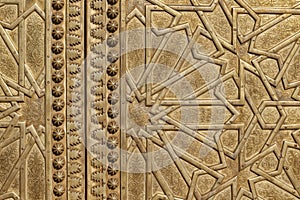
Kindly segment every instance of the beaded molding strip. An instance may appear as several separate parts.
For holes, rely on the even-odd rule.
[[[87,73],[89,76],[89,80],[87,84],[87,96],[87,102],[88,108],[87,119],[91,120],[87,123],[88,143],[88,165],[87,163],[88,183],[89,198],[115,199],[119,198],[119,189],[120,175],[118,171],[119,167],[119,154],[118,150],[120,136],[118,131],[119,117],[119,110],[118,106],[119,94],[119,78],[119,48],[118,41],[119,19],[119,2],[115,0],[99,1],[101,0],[93,0],[88,3],[90,9],[87,14],[89,27],[88,25],[87,56]]]
[[[66,194],[67,186],[67,148],[66,123],[66,91],[66,33],[66,0],[53,0],[51,3],[51,26],[50,30],[51,36],[51,52],[50,58],[51,64],[51,78],[47,74],[46,80],[47,86],[51,88],[51,96],[49,100],[51,105],[51,120],[52,126],[47,130],[51,130],[52,138],[51,150],[52,150],[52,177],[53,198],[58,198],[67,199],[67,192]]]
[[[52,68],[48,83],[52,96],[48,97],[51,104],[51,112],[52,152],[51,156],[52,164],[52,181],[53,197],[67,199],[103,198],[114,199],[119,196],[119,152],[116,150],[119,144],[119,134],[118,130],[119,120],[118,100],[119,96],[118,88],[119,65],[118,60],[119,52],[118,37],[119,15],[119,2],[114,0],[103,1],[99,0],[86,1],[76,0],[63,1],[59,0],[52,0],[51,5],[52,14],[51,19],[51,54],[50,59]]]

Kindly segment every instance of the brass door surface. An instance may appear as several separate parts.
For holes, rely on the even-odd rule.
[[[0,199],[43,200],[119,200],[198,200],[202,199],[217,200],[251,199],[256,200],[295,200],[300,198],[300,2],[295,0],[0,0]]]

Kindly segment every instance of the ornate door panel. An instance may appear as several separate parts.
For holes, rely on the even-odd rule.
[[[300,193],[300,52],[300,4],[293,0],[82,0],[0,0],[0,199],[48,199],[151,200],[168,199],[181,200],[208,199],[300,199]]]
[[[127,1],[122,5],[121,54],[122,69],[121,86],[121,125],[122,151],[126,156],[122,161],[121,192],[121,199],[272,199],[298,199],[299,167],[296,160],[299,155],[299,120],[297,116],[298,110],[299,90],[296,75],[300,73],[297,69],[299,49],[299,17],[296,3],[291,1],[195,1],[165,1],[148,0],[147,2]]]
[[[45,53],[47,48],[44,35],[46,31],[45,22],[47,17],[45,13],[45,3],[43,0],[35,2],[31,1],[6,0],[0,2],[0,91],[0,152],[0,199],[45,199],[46,195],[52,195],[46,192],[47,178],[46,180],[47,169],[52,167],[47,165],[46,161],[47,155],[46,133],[45,81],[45,73],[49,72],[45,65],[46,57]]]

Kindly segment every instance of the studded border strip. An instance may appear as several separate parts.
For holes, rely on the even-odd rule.
[[[52,95],[50,99],[51,105],[51,121],[52,125],[50,131],[51,129],[52,141],[51,147],[52,153],[52,183],[53,187],[52,194],[53,198],[59,198],[66,199],[66,173],[67,169],[66,162],[66,122],[65,124],[66,116],[66,109],[65,105],[66,93],[66,73],[65,54],[66,40],[65,36],[66,14],[66,0],[51,0],[51,25],[50,30],[46,30],[51,32],[51,53],[50,57],[51,63],[51,80],[47,76],[47,84],[51,89],[51,93]]]
[[[88,51],[90,55],[86,55],[89,58],[87,66],[88,77],[90,81],[87,87],[91,94],[88,98],[87,104],[90,109],[87,117],[91,120],[88,125],[89,140],[88,149],[89,153],[88,172],[89,175],[88,180],[89,184],[88,190],[90,191],[89,198],[115,199],[119,199],[119,187],[120,177],[118,169],[119,167],[119,151],[117,150],[119,145],[119,110],[118,106],[119,96],[119,46],[118,41],[119,19],[119,2],[115,0],[99,1],[101,0],[93,0],[89,2],[90,9],[90,13],[88,13],[89,25]]]
[[[51,161],[51,168],[47,169],[48,177],[48,186],[53,198],[70,199],[98,198],[119,199],[119,184],[120,180],[119,165],[119,153],[118,149],[120,141],[119,124],[119,109],[118,105],[119,99],[119,44],[118,40],[119,20],[119,2],[115,0],[110,0],[106,2],[99,0],[84,1],[78,0],[53,0],[46,5],[51,11],[48,16],[51,20],[48,31],[51,35],[47,35],[51,51],[47,51],[47,61],[48,65],[46,79],[48,93],[46,107],[52,111],[47,113],[47,133],[51,133],[52,138],[48,137],[48,165]],[[88,35],[84,37],[85,30],[81,26],[84,22],[84,17],[88,18]],[[84,133],[88,131],[87,141],[92,141],[87,143],[87,155],[93,154],[85,158],[86,139]],[[87,101],[87,109],[89,113],[85,114],[83,107],[85,97]],[[84,4],[89,4],[89,11],[83,13]],[[84,178],[88,179],[89,184],[85,186]],[[81,96],[87,88],[86,97]],[[87,59],[87,64],[83,63],[85,55]],[[87,48],[86,54],[82,51]],[[84,117],[88,118],[86,123]],[[85,177],[86,173],[90,177]]]
[[[107,82],[107,87],[109,91],[107,93],[107,108],[108,121],[107,134],[107,143],[108,153],[107,157],[108,161],[108,166],[107,170],[108,180],[107,186],[108,190],[107,197],[108,200],[120,199],[120,172],[117,170],[120,169],[120,132],[117,128],[120,123],[120,113],[119,98],[120,94],[119,90],[120,80],[120,47],[119,43],[120,17],[120,1],[116,0],[107,0],[108,5],[107,10],[107,24],[106,28],[108,33],[106,41],[107,49],[107,61],[108,65],[106,70]]]

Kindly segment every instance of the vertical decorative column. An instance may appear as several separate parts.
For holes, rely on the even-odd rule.
[[[67,75],[67,136],[68,154],[67,158],[68,162],[68,199],[85,199],[85,154],[86,150],[85,141],[85,97],[85,59],[84,55],[85,49],[85,13],[84,9],[85,5],[85,0],[68,0],[67,9]]]
[[[120,194],[120,163],[121,158],[120,153],[120,132],[118,129],[120,122],[120,103],[119,99],[120,95],[120,47],[119,39],[121,34],[119,30],[120,30],[120,1],[116,0],[107,0],[107,4],[108,3],[106,16],[107,18],[107,22],[106,26],[107,32],[106,46],[107,52],[107,66],[106,70],[107,88],[107,107],[108,125],[106,133],[107,145],[107,159],[108,163],[107,172],[108,179],[107,186],[107,199],[112,200],[117,199],[121,199]]]
[[[88,184],[87,186],[88,194],[87,192],[88,199],[99,198],[105,199],[106,195],[105,189],[106,187],[107,179],[105,175],[106,169],[106,163],[105,159],[106,155],[105,147],[106,123],[107,118],[105,114],[106,110],[106,86],[105,88],[106,80],[105,72],[106,64],[106,58],[105,60],[106,52],[105,46],[106,32],[105,26],[106,20],[105,14],[106,8],[106,1],[90,0],[87,2],[88,8],[86,16],[87,24],[87,43],[86,54],[87,59],[86,65],[87,79],[86,84],[87,113],[86,121],[87,129],[86,127],[87,139],[87,180]]]
[[[58,198],[65,199],[67,198],[66,188],[67,180],[66,182],[67,171],[66,158],[67,150],[66,143],[67,145],[66,130],[66,105],[66,58],[65,54],[66,48],[65,28],[66,24],[66,0],[52,0],[51,5],[51,29],[50,27],[51,37],[51,54],[47,56],[51,61],[51,70],[49,69],[51,73],[46,73],[46,87],[51,89],[51,93],[49,95],[49,89],[47,95],[48,99],[47,108],[52,113],[47,115],[47,121],[51,120],[52,125],[47,127],[51,131],[52,137],[51,149],[52,153],[51,159],[52,163],[52,199]]]
[[[87,60],[86,64],[87,78],[87,134],[88,132],[87,141],[88,158],[87,167],[88,195],[89,199],[97,198],[108,199],[119,199],[119,165],[120,161],[119,156],[119,109],[118,105],[119,99],[119,44],[118,40],[119,20],[119,2],[115,0],[99,1],[101,0],[92,0],[88,2],[89,8],[87,11]]]

